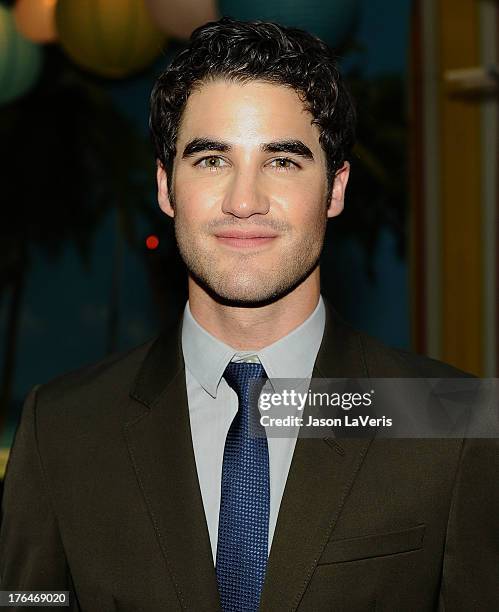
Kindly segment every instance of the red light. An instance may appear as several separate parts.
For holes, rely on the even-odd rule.
[[[154,250],[158,247],[159,243],[159,239],[155,235],[151,235],[146,238],[146,245],[149,250]]]

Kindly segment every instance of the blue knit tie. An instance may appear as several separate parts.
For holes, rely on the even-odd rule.
[[[263,435],[266,431],[259,423],[259,414],[256,404],[259,394],[267,376],[261,363],[230,362],[223,374],[229,385],[236,391],[239,399],[239,410],[233,420],[226,438],[222,471],[220,512],[219,517],[216,571],[222,608],[223,612],[257,612],[267,564],[270,497],[269,461],[267,438],[253,437],[257,427]],[[256,378],[263,379],[250,386],[249,381]]]

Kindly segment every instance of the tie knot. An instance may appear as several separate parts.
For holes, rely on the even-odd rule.
[[[260,363],[238,362],[230,362],[227,366],[224,373],[224,377],[229,385],[234,389],[238,396],[240,398],[245,396],[249,386],[250,381],[256,379],[266,379],[267,375],[264,368]]]

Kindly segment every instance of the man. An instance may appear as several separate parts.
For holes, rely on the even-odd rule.
[[[328,46],[304,32],[267,23],[242,23],[225,18],[199,29],[155,85],[151,103],[151,127],[157,154],[158,199],[161,209],[174,220],[177,242],[189,275],[189,300],[178,326],[149,343],[33,389],[27,399],[7,470],[1,543],[0,568],[3,590],[69,590],[73,609],[91,611],[228,610],[303,611],[499,610],[498,454],[495,440],[384,440],[365,437],[270,438],[248,435],[248,381],[256,378],[449,377],[461,374],[446,365],[388,348],[343,323],[320,294],[319,260],[328,219],[342,212],[349,171],[348,156],[353,140],[353,107]]]

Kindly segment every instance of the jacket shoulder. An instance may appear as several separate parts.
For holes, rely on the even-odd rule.
[[[363,332],[357,331],[358,339],[363,349],[366,366],[371,377],[440,378],[473,377],[473,375],[444,362],[413,352],[388,346],[379,340]]]
[[[131,385],[136,376],[141,364],[157,337],[157,335],[146,342],[127,350],[114,353],[102,359],[58,376],[45,383],[37,386],[38,399],[53,406],[62,401],[66,403],[72,399],[97,398],[103,399],[105,397],[128,395]]]

